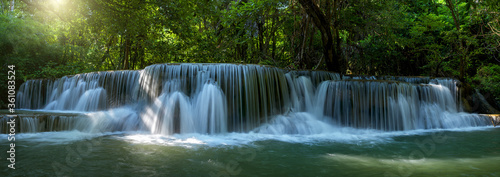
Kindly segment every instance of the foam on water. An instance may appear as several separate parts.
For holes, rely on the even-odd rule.
[[[232,133],[215,134],[214,135],[194,133],[166,135],[156,134],[151,134],[146,131],[127,131],[105,132],[89,132],[73,130],[73,131],[52,132],[32,133],[24,133],[16,135],[16,140],[21,141],[40,142],[41,145],[60,144],[67,144],[75,141],[88,140],[104,136],[121,140],[136,144],[148,144],[164,146],[178,146],[188,148],[206,146],[212,147],[225,146],[234,146],[251,145],[256,142],[265,141],[277,141],[290,143],[313,144],[329,142],[335,142],[349,144],[384,144],[394,142],[394,138],[404,136],[426,135],[439,132],[445,132],[450,131],[454,132],[483,131],[493,128],[493,126],[461,128],[402,131],[395,131],[391,132],[369,129],[358,129],[325,124],[331,127],[328,131],[315,134],[274,134],[266,132]],[[0,143],[7,141],[7,134],[0,134]],[[269,128],[264,125],[262,127],[255,129],[260,131]]]
[[[70,110],[54,110],[36,109],[16,109],[16,112],[20,114],[24,114],[41,113],[54,113],[59,114],[57,113],[66,114],[82,114],[89,113],[88,111],[84,111]]]
[[[302,134],[274,134],[250,132],[251,133],[229,133],[213,135],[201,134],[194,133],[188,134],[161,135],[141,134],[129,134],[117,137],[118,138],[132,143],[143,144],[151,144],[169,146],[180,146],[184,147],[203,146],[233,146],[250,145],[260,141],[278,141],[290,143],[303,143],[312,144],[330,142],[335,142],[349,144],[383,144],[393,142],[395,137],[406,136],[425,135],[439,132],[452,131],[479,131],[486,130],[493,127],[477,127],[454,129],[444,129],[422,130],[387,132],[376,130],[363,130],[346,127],[339,127],[331,126],[335,128],[325,133],[304,135]]]
[[[79,121],[75,127],[76,129],[81,130],[85,132],[97,132],[101,133],[106,132],[129,131],[139,131],[144,130],[144,126],[136,111],[130,107],[122,107],[118,108],[105,111],[93,112],[84,114],[89,118]]]
[[[86,140],[94,138],[105,135],[101,133],[91,133],[74,130],[72,131],[51,132],[31,133],[24,133],[15,135],[16,141],[16,145],[22,145],[22,143],[18,143],[25,141],[32,142],[38,142],[42,145],[68,144],[75,141]],[[7,135],[1,133],[0,138],[0,143],[7,142]]]

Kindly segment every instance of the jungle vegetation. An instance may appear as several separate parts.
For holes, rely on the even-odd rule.
[[[0,77],[2,81],[0,90],[6,90],[7,65],[16,65],[17,84],[36,78],[55,78],[79,73],[109,70],[128,70],[141,69],[154,63],[246,63],[270,65],[288,69],[327,70],[345,74],[453,77],[500,99],[500,1],[496,0],[200,0],[0,0]]]

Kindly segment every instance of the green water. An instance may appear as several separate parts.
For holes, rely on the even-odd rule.
[[[16,135],[16,170],[8,169],[7,153],[9,144],[6,134],[0,136],[1,163],[0,176],[500,176],[500,128],[487,127],[470,129],[399,132],[385,132],[362,130],[345,129],[335,133],[319,135],[266,135],[250,133],[246,134],[206,135],[184,135],[164,136],[125,132],[110,134],[91,134],[76,132],[56,132]]]

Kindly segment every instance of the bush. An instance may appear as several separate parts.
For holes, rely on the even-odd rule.
[[[500,102],[500,66],[492,64],[492,65],[480,67],[476,75],[473,79],[476,87],[477,88],[483,93],[489,94],[493,96],[495,101],[498,106]]]

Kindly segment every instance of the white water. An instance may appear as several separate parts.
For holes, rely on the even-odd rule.
[[[459,92],[453,79],[385,77],[386,81],[375,81],[377,77],[358,77],[344,76],[342,81],[338,75],[325,72],[287,72],[279,69],[254,65],[242,65],[222,64],[218,65],[200,64],[182,64],[180,65],[154,65],[140,71],[103,72],[82,74],[53,81],[27,81],[20,89],[18,106],[22,108],[65,111],[77,111],[84,112],[84,116],[68,117],[49,117],[43,124],[35,116],[22,121],[25,132],[76,130],[95,133],[129,131],[147,131],[153,134],[171,135],[176,134],[225,134],[229,132],[249,132],[268,135],[318,135],[334,133],[346,127],[369,131],[405,131],[423,129],[442,129],[476,127],[488,125],[487,120],[477,115],[459,112],[461,109],[457,102]]]
[[[443,132],[459,132],[486,131],[494,127],[477,127],[463,128],[441,129],[423,130],[397,131],[389,132],[377,130],[368,130],[333,126],[333,128],[318,134],[269,134],[265,132],[233,133],[228,133],[212,135],[193,133],[179,134],[169,135],[153,134],[143,131],[130,131],[108,132],[101,133],[93,132],[93,133],[75,130],[71,131],[31,133],[24,133],[16,135],[16,138],[23,141],[38,142],[43,142],[45,145],[50,144],[67,144],[76,141],[108,137],[115,139],[120,139],[135,144],[148,144],[166,146],[177,146],[190,148],[207,146],[212,147],[225,146],[229,145],[234,146],[251,145],[261,141],[277,141],[290,143],[311,144],[331,142],[360,145],[381,145],[391,143],[398,143],[394,138],[405,136],[423,136],[431,134],[440,134]],[[4,134],[0,134],[0,142],[6,141],[8,135]]]

